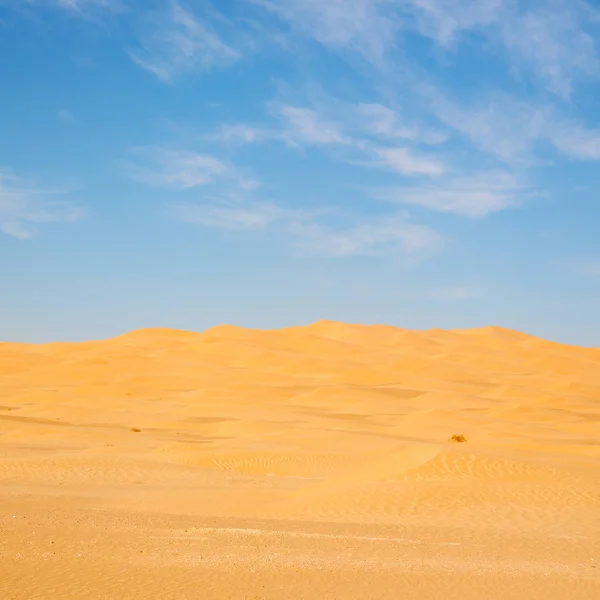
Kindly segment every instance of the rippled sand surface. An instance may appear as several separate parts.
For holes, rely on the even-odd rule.
[[[306,327],[263,331],[224,326],[199,333],[160,329],[135,331],[115,339],[71,344],[0,344],[0,598],[12,599],[392,599],[600,599],[600,350],[561,345],[505,329],[407,331],[391,327],[319,322]]]

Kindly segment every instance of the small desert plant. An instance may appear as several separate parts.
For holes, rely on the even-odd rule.
[[[130,431],[135,432],[141,432],[141,429],[135,427],[130,429],[132,430]]]
[[[452,435],[449,441],[457,443],[463,443],[467,441],[467,439],[464,435],[460,434],[455,434],[453,435]]]

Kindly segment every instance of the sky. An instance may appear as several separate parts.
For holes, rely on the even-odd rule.
[[[385,323],[409,329],[503,326],[565,343],[600,347],[600,2],[586,0],[157,0],[0,0],[0,340],[36,342],[106,338],[142,327],[169,327],[200,331],[222,323],[272,329],[327,319],[358,323]]]

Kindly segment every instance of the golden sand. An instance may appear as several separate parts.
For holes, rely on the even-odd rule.
[[[106,341],[46,344],[0,344],[0,599],[403,599],[600,599],[600,350],[561,345],[505,329],[407,331],[391,327],[319,322],[309,326],[264,332],[223,325],[200,334],[166,329],[140,330]]]

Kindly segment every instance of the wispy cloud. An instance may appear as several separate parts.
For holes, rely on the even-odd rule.
[[[420,257],[440,249],[443,244],[442,237],[435,231],[425,226],[414,223],[405,214],[394,214],[381,218],[361,216],[353,218],[343,215],[333,209],[309,210],[294,209],[271,203],[238,198],[209,203],[184,203],[173,206],[172,215],[187,223],[218,229],[237,231],[249,231],[280,234],[290,241],[294,250],[300,254],[320,256],[339,257],[392,254],[413,258]]]
[[[201,19],[181,3],[173,0],[166,11],[152,15],[141,38],[140,46],[128,53],[136,64],[150,72],[165,83],[171,83],[179,76],[196,71],[206,71],[212,68],[230,65],[240,57],[239,52],[224,42],[211,24],[206,20]]]
[[[306,144],[319,145],[346,144],[353,143],[350,139],[344,136],[337,125],[319,116],[316,111],[306,108],[291,106],[285,106],[280,109],[280,114],[285,123],[282,138],[291,145],[301,145]]]
[[[447,47],[456,43],[464,31],[488,26],[499,19],[503,7],[506,3],[502,0],[407,0],[396,3],[403,6],[405,13],[415,19],[407,25],[418,30],[422,35],[432,38],[441,46]]]
[[[385,140],[402,139],[423,144],[437,145],[446,141],[449,137],[444,131],[424,126],[413,121],[409,122],[396,110],[379,103],[364,103],[360,104],[346,104],[338,109],[345,114],[345,121],[348,128],[357,130],[361,134]]]
[[[374,151],[381,160],[381,164],[401,174],[410,176],[415,175],[438,176],[442,175],[446,170],[445,165],[438,159],[431,157],[421,156],[406,148],[379,148]]]
[[[412,258],[420,257],[439,250],[443,245],[443,238],[433,229],[410,221],[405,214],[392,214],[380,219],[361,219],[359,223],[339,228],[318,223],[302,224],[291,228],[290,232],[297,237],[297,246],[302,253],[338,257],[362,255],[369,256],[394,255]]]
[[[549,105],[540,105],[522,100],[503,94],[499,94],[480,100],[475,105],[469,106],[450,101],[437,91],[429,93],[436,116],[447,126],[453,128],[478,148],[503,160],[508,163],[520,163],[535,162],[539,143],[554,147],[559,154],[581,160],[600,160],[600,129],[590,128],[568,117],[560,116]]]
[[[75,204],[63,199],[68,190],[61,189],[44,188],[27,179],[17,176],[10,171],[0,169],[0,231],[19,239],[25,239],[35,236],[38,226],[46,223],[75,221],[83,215],[82,210]]]
[[[532,3],[522,12],[514,13],[500,23],[500,36],[514,61],[530,68],[534,79],[562,98],[567,99],[571,96],[573,83],[579,79],[587,79],[600,75],[600,64],[594,38],[587,30],[591,9],[586,3],[578,0],[555,0],[538,4]]]
[[[555,122],[547,134],[549,139],[557,149],[561,153],[569,157],[581,160],[600,160],[600,129],[588,128],[578,123],[566,120]]]
[[[222,125],[216,132],[207,136],[208,140],[226,143],[248,144],[269,141],[283,142],[292,147],[305,147],[309,146],[334,149],[337,158],[362,167],[385,168],[406,176],[438,176],[447,171],[447,166],[437,157],[416,150],[410,146],[441,144],[447,137],[441,132],[434,129],[420,129],[417,125],[410,127],[403,123],[395,110],[380,104],[352,104],[331,99],[329,104],[309,107],[289,105],[271,105],[271,113],[279,122],[261,126],[243,124]],[[402,140],[404,145],[391,147],[386,144]]]
[[[207,136],[207,140],[228,144],[249,144],[263,141],[277,137],[273,132],[266,129],[245,124],[223,124],[214,132]]]
[[[188,223],[199,225],[212,228],[242,231],[263,231],[275,226],[288,226],[292,223],[301,222],[308,218],[308,214],[301,211],[282,207],[271,203],[228,199],[223,201],[206,204],[183,203],[174,205],[171,211],[174,216]]]
[[[435,211],[449,213],[472,218],[480,218],[518,205],[533,196],[534,190],[515,175],[507,172],[488,172],[470,176],[443,178],[437,181],[413,186],[404,186],[381,188],[371,190],[371,195],[374,199],[408,205],[416,205]]]
[[[377,0],[330,0],[326,2],[319,0],[251,0],[257,5],[264,7],[292,25],[298,31],[315,39],[324,45],[341,50],[352,50],[374,61],[380,60],[394,42],[394,37],[400,23],[398,18],[381,10],[381,3]],[[387,7],[393,9],[393,1]]]
[[[524,102],[503,94],[499,94],[480,100],[473,106],[453,102],[443,96],[439,90],[430,90],[428,94],[431,100],[433,112],[440,121],[464,136],[479,149],[494,155],[508,162],[521,162],[531,159],[532,145],[543,136],[548,120],[547,109]]]
[[[70,16],[80,17],[86,19],[94,19],[104,13],[118,13],[125,10],[127,0],[0,0],[0,5],[6,5],[26,15],[33,9],[38,9],[45,8],[62,10]]]
[[[133,148],[133,153],[137,158],[137,162],[130,162],[125,165],[128,173],[135,180],[148,185],[178,190],[189,189],[210,184],[219,178],[231,174],[231,167],[223,161],[211,155],[197,153],[190,151],[158,146]]]
[[[331,0],[327,3],[316,0],[253,0],[289,23],[297,30],[332,49],[360,54],[375,63],[382,63],[384,58],[393,54],[406,33],[416,31],[423,36],[432,39],[440,48],[451,50],[470,34],[476,33],[490,41],[490,48],[494,53],[501,47],[514,72],[529,71],[534,81],[563,98],[569,98],[575,81],[598,75],[600,65],[594,37],[590,30],[598,11],[584,0],[550,0],[546,2],[515,2],[511,0],[380,0]]]
[[[124,7],[122,0],[55,0],[55,4],[60,8],[81,13],[91,9],[102,9],[115,11],[120,10]],[[40,0],[32,0],[36,2]]]

